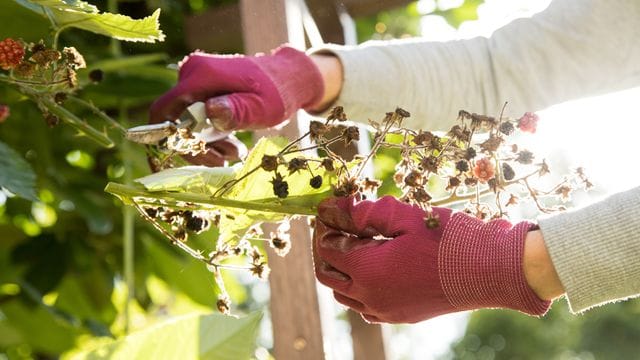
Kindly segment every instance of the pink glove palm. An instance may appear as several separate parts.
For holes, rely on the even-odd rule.
[[[191,104],[198,101],[205,101],[207,115],[213,122],[214,127],[221,130],[248,129],[258,129],[277,125],[292,115],[297,109],[311,107],[321,100],[324,89],[323,81],[319,70],[307,55],[290,47],[283,46],[269,55],[254,56],[228,55],[224,56],[201,53],[193,53],[181,63],[178,84],[155,102],[152,106],[150,116],[152,123],[175,119]]]
[[[480,308],[509,308],[533,315],[543,315],[547,310],[551,302],[539,299],[527,284],[522,268],[525,234],[535,225],[523,221],[514,226],[506,220],[497,220],[486,223],[462,213],[452,214],[450,209],[434,208],[434,214],[439,218],[440,226],[430,230],[425,224],[425,213],[419,208],[403,203],[391,197],[385,197],[375,202],[365,201],[354,204],[353,199],[333,198],[321,203],[314,236],[314,259],[317,277],[320,282],[332,288],[337,301],[363,314],[364,319],[372,322],[413,323],[447,313]],[[375,240],[380,236],[389,240]]]

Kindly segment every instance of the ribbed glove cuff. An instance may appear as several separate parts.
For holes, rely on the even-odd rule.
[[[483,308],[510,308],[532,315],[544,315],[552,302],[539,299],[529,286],[524,276],[523,267],[524,244],[526,233],[536,225],[529,222],[521,222],[515,225],[505,220],[495,220],[487,223],[462,213],[457,213],[452,216],[445,230],[438,252],[438,265],[440,280],[444,294],[453,307],[459,310],[465,310]]]

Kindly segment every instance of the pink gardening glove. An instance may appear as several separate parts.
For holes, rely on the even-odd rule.
[[[257,129],[275,126],[291,116],[299,108],[310,108],[322,99],[324,86],[320,71],[306,54],[288,46],[282,46],[269,55],[246,56],[236,55],[213,55],[197,52],[187,56],[180,66],[178,84],[154,103],[151,108],[150,119],[152,123],[156,123],[175,119],[191,104],[198,101],[205,102],[207,115],[213,122],[214,127],[220,130]]]
[[[331,198],[322,202],[319,207],[313,243],[316,276],[320,282],[333,289],[336,300],[360,313],[368,322],[413,323],[451,312],[483,308],[510,308],[532,315],[543,315],[549,308],[550,302],[539,299],[527,284],[522,267],[525,234],[536,225],[528,222],[521,222],[514,225],[505,220],[496,220],[486,223],[462,212],[455,213],[445,208],[433,208],[434,214],[441,224],[433,230],[425,225],[425,212],[417,207],[406,204],[388,196],[375,201],[356,202],[351,198]],[[378,240],[380,236],[389,240]]]

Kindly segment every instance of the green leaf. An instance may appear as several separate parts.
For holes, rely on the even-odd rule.
[[[233,167],[218,167],[212,168],[204,166],[187,166],[183,167],[169,169],[134,180],[145,186],[145,188],[151,191],[177,191],[207,194],[212,194],[227,182],[233,179],[236,174],[237,168]]]
[[[100,13],[97,7],[86,2],[78,0],[31,0],[27,3],[23,0],[17,3],[48,17],[55,23],[56,28],[61,29],[68,27],[74,27],[122,40],[128,41],[149,42],[164,41],[164,35],[159,28],[159,21],[160,9],[156,10],[153,14],[145,18],[137,20],[123,15],[108,13]]]
[[[151,328],[130,335],[120,340],[115,341],[83,353],[78,353],[71,355],[66,359],[152,359],[157,360],[168,359],[180,359],[187,360],[191,359],[234,360],[249,359],[253,354],[262,313],[256,312],[242,318],[235,318],[219,314],[201,315],[191,315],[168,320]]]
[[[30,164],[23,159],[17,152],[10,148],[4,143],[0,141],[0,187],[4,188],[17,195],[23,198],[34,201],[38,200],[35,188],[36,184],[36,176]]]

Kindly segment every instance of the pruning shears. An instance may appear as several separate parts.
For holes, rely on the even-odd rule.
[[[180,129],[189,129],[193,132],[198,132],[202,140],[208,143],[223,139],[231,133],[215,130],[206,115],[204,102],[196,102],[189,106],[180,116],[176,121],[166,121],[162,123],[137,126],[127,129],[125,137],[129,140],[137,143],[146,144],[157,144],[168,137],[174,134]]]

